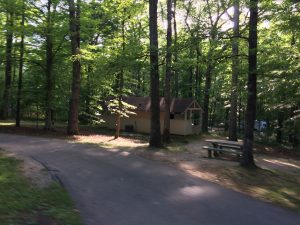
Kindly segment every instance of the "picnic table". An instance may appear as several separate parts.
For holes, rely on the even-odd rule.
[[[219,156],[219,153],[223,152],[235,154],[238,156],[236,157],[240,157],[242,152],[243,144],[242,142],[232,141],[217,139],[207,139],[204,141],[211,143],[212,146],[204,146],[203,149],[206,149],[208,152],[208,157],[211,158],[212,156],[212,151],[214,152],[214,156],[217,157]]]

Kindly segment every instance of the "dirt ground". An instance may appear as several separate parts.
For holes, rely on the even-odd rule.
[[[74,137],[74,141],[80,143],[87,143],[100,144],[109,148],[119,147],[123,150],[146,157],[180,164],[182,168],[189,168],[197,166],[198,167],[206,167],[228,165],[236,166],[238,162],[234,156],[228,156],[218,159],[209,159],[207,156],[207,151],[202,149],[205,146],[210,144],[203,139],[191,140],[178,143],[176,142],[158,151],[147,151],[148,142],[145,140],[138,139],[134,137],[133,138],[123,137],[116,139],[112,136],[108,135],[78,135]],[[288,173],[300,172],[300,159],[294,159],[283,154],[280,155],[273,152],[268,153],[260,151],[263,146],[258,146],[255,150],[256,152],[255,157],[256,165],[263,169],[272,170],[276,170]]]

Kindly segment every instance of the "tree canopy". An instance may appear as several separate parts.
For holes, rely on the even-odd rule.
[[[77,120],[81,123],[97,124],[101,122],[102,101],[112,101],[115,115],[126,116],[130,109],[121,99],[126,96],[149,96],[155,83],[157,90],[152,97],[166,96],[183,98],[188,97],[196,99],[204,109],[202,131],[207,132],[216,127],[233,130],[235,135],[229,135],[234,139],[241,137],[244,131],[247,101],[247,91],[249,44],[250,9],[253,1],[237,0],[159,0],[157,4],[157,16],[157,47],[149,37],[149,24],[152,28],[148,1],[135,0],[0,0],[0,25],[2,32],[0,38],[0,115],[2,119],[19,117],[28,119],[39,118],[45,120],[45,129],[55,129],[54,121],[71,121]],[[280,142],[299,137],[300,81],[300,6],[297,0],[267,0],[258,2],[257,45],[254,49],[257,53],[257,99],[255,120],[268,122],[267,132],[259,137]],[[152,74],[155,69],[151,65],[153,53],[157,54],[157,74]],[[71,105],[79,103],[77,111],[71,110]],[[76,127],[69,127],[69,133],[77,133]],[[150,0],[150,8],[156,2]]]

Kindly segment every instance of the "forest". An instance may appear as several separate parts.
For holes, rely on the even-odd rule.
[[[130,107],[121,100],[126,96],[151,96],[151,119],[150,146],[159,146],[170,141],[169,126],[169,116],[165,117],[164,129],[160,132],[159,117],[159,97],[165,96],[166,112],[170,107],[170,98],[195,98],[203,108],[202,132],[211,132],[216,128],[223,129],[230,140],[244,139],[244,165],[253,164],[252,147],[254,138],[269,143],[277,142],[294,147],[299,146],[300,113],[300,3],[296,0],[148,0],[0,0],[0,24],[1,28],[0,47],[0,120],[15,119],[17,128],[22,126],[21,120],[44,120],[43,128],[50,131],[55,129],[55,122],[60,121],[68,122],[67,133],[71,135],[80,133],[78,124],[100,124],[102,121],[100,116],[103,110],[101,102],[109,100],[111,110],[116,116],[116,135],[118,137],[120,118],[130,112]],[[262,132],[254,130],[256,121],[265,121],[266,127]]]

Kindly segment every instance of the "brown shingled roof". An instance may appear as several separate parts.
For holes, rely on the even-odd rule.
[[[170,109],[171,113],[182,113],[188,109],[195,101],[194,99],[190,98],[172,98],[171,101]],[[151,102],[150,101],[150,97],[128,97],[124,98],[124,101],[129,104],[135,106],[137,111],[150,111]],[[161,97],[160,100],[160,110],[162,113],[165,109],[165,102],[164,97]]]

